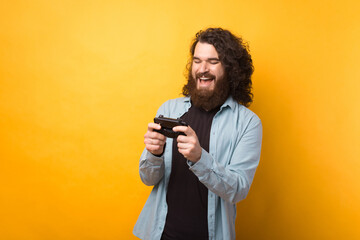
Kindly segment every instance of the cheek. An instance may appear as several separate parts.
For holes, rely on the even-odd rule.
[[[196,68],[192,67],[191,72],[192,75],[195,79],[196,72]]]
[[[217,71],[217,76],[221,78],[224,76],[224,69],[221,67],[222,68],[218,68]]]
[[[220,68],[214,68],[212,71],[212,72],[217,78],[221,78],[223,75],[223,70]]]

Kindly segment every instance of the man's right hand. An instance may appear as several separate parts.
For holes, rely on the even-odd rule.
[[[148,128],[146,133],[144,136],[144,142],[148,151],[154,155],[162,155],[164,150],[164,146],[166,141],[166,137],[163,135],[157,132],[153,131],[155,129],[160,130],[161,128],[160,124],[153,123],[149,123],[148,126]]]

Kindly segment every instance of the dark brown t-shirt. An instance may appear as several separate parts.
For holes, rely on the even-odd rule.
[[[162,239],[166,240],[175,239],[197,240],[208,239],[207,205],[208,189],[203,185],[189,168],[187,161],[182,154],[178,152],[177,142],[174,138],[173,147],[172,168],[168,186],[167,196],[166,197],[168,208],[167,217]],[[219,108],[208,112],[202,109],[192,106],[181,118],[195,131],[199,140],[201,146],[204,150],[209,151],[209,143],[212,120]]]

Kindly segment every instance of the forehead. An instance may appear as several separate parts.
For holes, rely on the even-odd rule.
[[[196,45],[194,52],[194,57],[206,59],[211,58],[218,58],[218,54],[214,46],[212,45],[211,44],[198,42]]]

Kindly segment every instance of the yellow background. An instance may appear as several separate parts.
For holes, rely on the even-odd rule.
[[[360,74],[360,6],[359,1],[299,1],[278,0],[218,1],[25,1],[4,0],[0,4],[0,239],[136,239],[132,234],[132,229],[151,189],[142,184],[138,175],[138,160],[143,148],[143,138],[147,123],[151,121],[161,103],[168,99],[180,96],[191,39],[198,30],[211,26],[220,26],[244,37],[249,43],[255,67],[253,82],[255,98],[251,109],[257,113],[263,121],[264,133],[261,161],[248,197],[239,203],[236,225],[238,239],[360,239],[360,164],[359,160]]]

